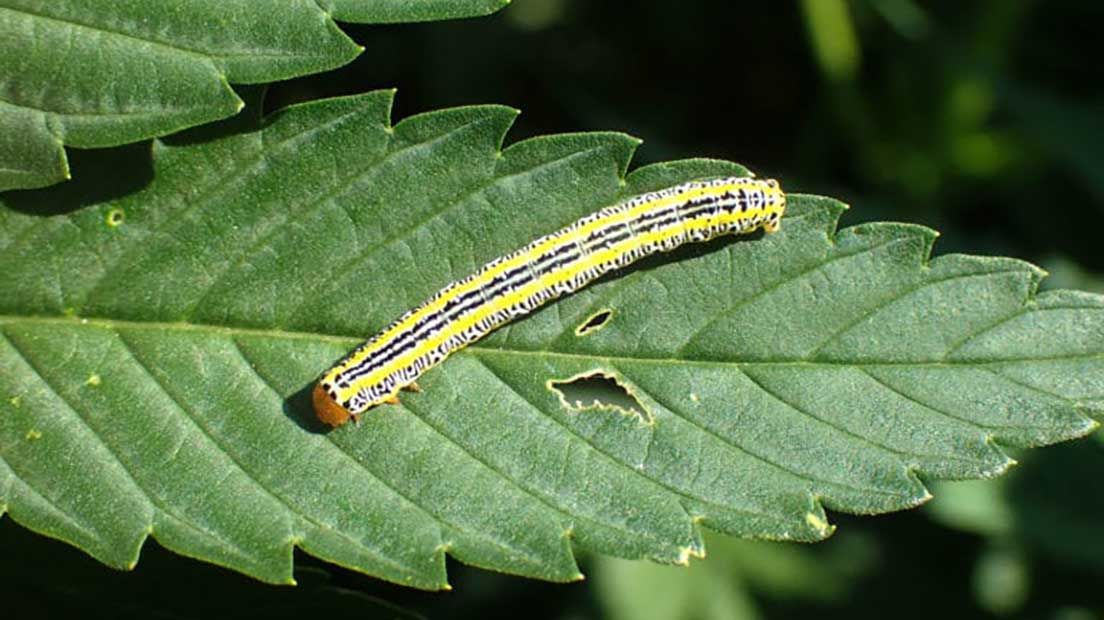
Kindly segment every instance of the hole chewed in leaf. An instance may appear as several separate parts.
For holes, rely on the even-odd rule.
[[[623,415],[631,416],[648,425],[652,424],[653,416],[641,403],[632,392],[630,388],[621,383],[613,374],[600,370],[594,370],[562,380],[549,380],[546,384],[549,389],[557,394],[563,406],[570,411],[579,412],[594,409],[602,409],[613,410]]]
[[[105,222],[109,227],[114,228],[122,225],[125,220],[125,211],[120,208],[113,208],[109,210],[105,216]]]
[[[584,336],[605,326],[612,316],[613,311],[609,309],[602,309],[592,315],[578,327],[575,331],[576,336]]]

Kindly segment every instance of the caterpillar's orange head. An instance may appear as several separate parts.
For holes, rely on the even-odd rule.
[[[326,389],[321,381],[315,387],[312,394],[313,407],[317,417],[324,423],[332,427],[337,427],[343,425],[352,417],[349,411],[337,402],[334,399]]]

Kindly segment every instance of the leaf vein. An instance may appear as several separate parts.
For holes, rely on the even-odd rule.
[[[335,267],[329,268],[324,272],[342,274],[347,273],[358,264],[365,262],[371,257],[398,243],[406,243],[415,232],[430,222],[440,218],[463,205],[472,197],[502,182],[541,170],[561,162],[568,161],[605,148],[605,146],[595,146],[560,157],[508,175],[494,175],[486,181],[479,183],[460,195],[438,205],[437,210],[386,239]],[[288,314],[295,317],[308,302],[314,300],[322,286],[336,286],[336,281],[318,277],[313,285],[304,292],[301,297],[302,301]],[[488,120],[481,118],[457,128],[435,139],[441,140],[474,124]]]
[[[717,313],[712,319],[707,321],[689,335],[675,351],[676,356],[685,355],[685,350],[696,338],[737,309],[744,307],[787,284],[798,280],[818,271],[827,266],[846,259],[874,252],[902,239],[892,239],[852,252],[844,252],[817,263],[795,274],[788,274],[776,282],[764,287],[745,298]]]
[[[22,358],[44,387],[63,404],[86,432],[101,446],[130,482],[132,487],[148,506],[180,522],[189,529],[235,551],[240,557],[255,560],[247,551],[235,543],[224,538],[219,534],[185,519],[176,513],[174,509],[166,505],[158,495],[148,490],[132,472],[128,462],[117,453],[114,446],[101,436],[71,399],[62,394],[43,374],[39,365],[18,346],[5,331],[0,330],[9,344]]]
[[[951,457],[944,455],[930,455],[906,451],[892,448],[865,437],[827,419],[818,416],[805,408],[790,402],[773,390],[769,389],[763,382],[745,369],[743,374],[765,394],[792,410],[856,440],[877,449],[883,450],[901,457],[918,457],[922,459],[943,460],[953,459],[968,463],[977,463],[973,460]]]
[[[676,405],[665,398],[652,392],[645,391],[638,383],[634,382],[635,387],[663,406],[680,419],[700,431],[705,435],[713,437],[724,445],[736,451],[747,455],[760,462],[785,474],[793,477],[799,482],[817,482],[846,489],[860,493],[868,493],[888,497],[901,497],[898,493],[870,487],[859,487],[846,483],[820,478],[791,469],[751,450],[721,435],[713,429],[705,426],[693,419]],[[631,373],[624,374],[631,377]]]
[[[98,533],[86,526],[74,515],[60,506],[53,500],[37,490],[31,484],[21,477],[15,469],[6,459],[0,458],[0,463],[3,463],[15,483],[19,485],[27,492],[38,498],[54,511],[61,520],[91,541],[98,541],[102,538]],[[8,504],[0,504],[0,508],[8,507]],[[4,515],[4,511],[0,509],[0,516]],[[14,498],[5,498],[7,499],[14,500]]]
[[[939,414],[947,418],[981,429],[996,430],[1024,430],[1047,431],[1052,429],[1028,425],[1014,425],[986,424],[955,415],[943,409],[922,401],[870,372],[867,367],[856,365],[856,369],[880,386],[894,394],[919,406]]]
[[[905,298],[931,286],[961,280],[976,278],[986,279],[991,277],[993,273],[984,273],[980,274],[955,274],[933,280],[922,280],[902,291],[896,292],[888,299],[879,302],[871,308],[863,310],[858,316],[833,332],[807,353],[803,355],[801,359],[810,359],[815,357],[827,346],[832,343],[840,336],[886,307]]]
[[[347,535],[340,529],[321,522],[308,515],[266,485],[253,475],[233,453],[225,448],[195,417],[191,409],[185,406],[164,384],[156,375],[151,368],[137,353],[125,334],[120,332],[119,337],[130,357],[140,367],[162,394],[166,396],[193,428],[206,438],[209,443],[221,453],[260,491],[285,507],[291,515],[295,515],[316,527],[332,532],[383,563],[401,571],[413,572],[411,569],[365,546],[360,542]]]
[[[778,516],[742,509],[735,509],[718,503],[714,501],[691,494],[647,473],[619,460],[614,456],[606,452],[587,438],[579,434],[572,428],[557,420],[552,416],[547,414],[527,396],[523,394],[501,376],[489,365],[483,360],[475,357],[480,363],[509,389],[525,401],[545,418],[550,420],[578,439],[593,452],[636,476],[669,492],[693,502],[722,507],[731,510],[735,510],[756,516],[774,519]],[[680,508],[687,514],[687,518],[692,521],[692,517],[680,501]]]
[[[230,54],[213,54],[207,51],[140,35],[135,33],[106,27],[98,24],[94,25],[71,18],[48,14],[40,11],[34,11],[24,8],[0,7],[0,11],[7,11],[51,22],[55,22],[77,28],[119,37],[123,39],[176,52],[202,60],[212,68],[218,75],[225,78],[224,72],[216,66],[214,60],[218,58],[226,58],[258,56],[279,58],[294,57],[317,57],[317,54],[299,54],[283,52],[274,52],[266,51],[259,53],[253,51]]]

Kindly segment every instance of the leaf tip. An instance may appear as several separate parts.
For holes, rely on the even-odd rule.
[[[929,501],[934,498],[934,496],[927,487],[923,487],[923,491],[917,498],[914,505],[918,506],[928,502]]]
[[[1080,434],[1083,436],[1091,434],[1101,427],[1101,422],[1091,417],[1085,416],[1085,422],[1081,430],[1084,431]]]

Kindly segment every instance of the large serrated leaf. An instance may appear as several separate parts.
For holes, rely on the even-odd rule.
[[[0,190],[41,187],[69,178],[64,146],[99,147],[118,145],[168,133],[235,114],[243,104],[228,84],[269,82],[332,69],[353,60],[361,49],[339,29],[334,20],[367,23],[390,23],[434,20],[490,14],[507,3],[503,0],[419,0],[415,2],[388,0],[188,0],[0,0]]]
[[[955,255],[928,260],[933,232],[905,224],[871,224],[835,231],[842,205],[834,200],[793,194],[781,233],[753,238],[727,239],[653,258],[501,330],[422,377],[424,391],[328,434],[314,420],[306,394],[318,374],[351,347],[448,282],[537,236],[630,195],[692,179],[747,173],[734,163],[694,160],[647,166],[624,176],[636,141],[619,133],[546,136],[499,148],[516,112],[496,105],[443,110],[389,125],[390,91],[289,107],[254,129],[227,126],[216,138],[188,136],[156,143],[153,182],[124,198],[94,200],[93,178],[60,188],[6,195],[0,215],[0,356],[0,502],[25,526],[71,542],[112,566],[132,566],[147,532],[171,549],[276,582],[290,579],[293,547],[379,577],[424,588],[445,586],[444,554],[491,569],[555,580],[577,578],[571,542],[603,553],[678,563],[704,551],[699,525],[750,537],[817,541],[832,531],[823,508],[870,514],[914,506],[930,497],[921,479],[995,476],[1011,463],[997,444],[1033,446],[1076,437],[1094,428],[1104,390],[1104,299],[1084,293],[1035,293],[1041,271],[1016,260]],[[597,372],[611,376],[637,400],[641,412],[568,408],[551,383]],[[578,337],[575,329],[605,309],[608,322]]]

